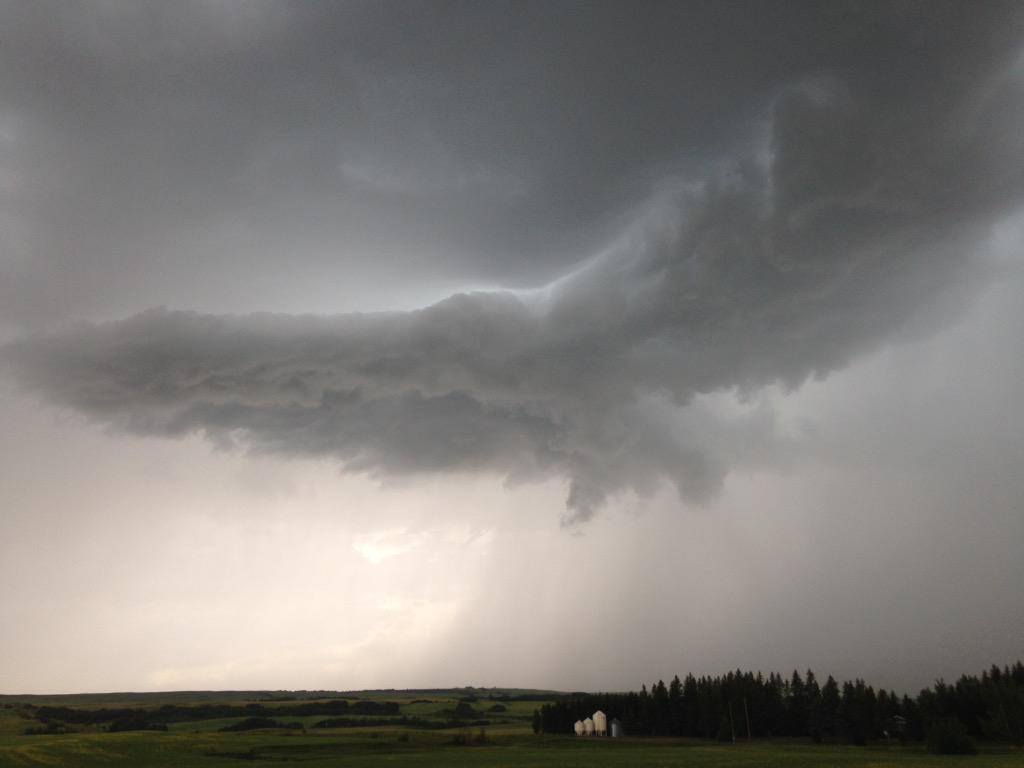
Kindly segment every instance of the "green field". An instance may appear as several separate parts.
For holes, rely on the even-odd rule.
[[[539,737],[523,734],[490,734],[486,745],[453,746],[450,735],[413,733],[403,742],[399,732],[384,730],[377,732],[352,732],[294,736],[264,733],[226,734],[204,732],[196,734],[77,734],[58,737],[5,737],[0,743],[0,764],[15,766],[207,766],[333,766],[520,766],[525,767],[652,766],[861,766],[875,768],[902,765],[928,767],[967,765],[977,768],[1021,767],[1024,757],[1019,752],[1005,751],[958,758],[926,755],[921,749],[897,749],[762,743],[721,745],[681,740],[577,740],[570,737]]]
[[[77,732],[57,735],[25,735],[24,728],[37,724],[23,704],[72,706],[83,709],[117,706],[152,708],[169,703],[184,705],[216,701],[241,705],[254,701],[253,694],[221,694],[218,698],[197,694],[72,697],[0,697],[0,766],[149,766],[227,768],[234,766],[420,766],[559,767],[752,766],[860,766],[875,768],[902,765],[928,767],[968,765],[977,768],[1024,767],[1024,754],[1009,748],[985,750],[975,757],[940,757],[927,754],[922,747],[819,745],[809,743],[760,741],[725,745],[686,739],[578,739],[571,736],[536,736],[530,731],[529,715],[544,700],[500,702],[506,711],[488,714],[489,726],[440,729],[409,728],[388,725],[338,728],[312,728],[323,715],[286,719],[300,722],[303,728],[220,733],[219,729],[242,718],[223,718],[170,724],[168,731],[105,732],[102,726],[77,726]],[[401,714],[439,723],[457,703],[457,692],[411,695],[407,692],[363,692],[358,698],[399,702]],[[484,713],[497,702],[481,697],[473,706]],[[285,708],[298,702],[275,702],[262,699],[263,706]]]

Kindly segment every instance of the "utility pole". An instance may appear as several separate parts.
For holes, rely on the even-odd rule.
[[[752,738],[750,721],[749,714],[746,697],[743,697],[743,702],[746,722],[747,728],[747,737],[749,741]]]
[[[728,703],[729,716],[730,722],[731,738],[733,744],[736,740],[732,706],[731,705],[731,699]]]

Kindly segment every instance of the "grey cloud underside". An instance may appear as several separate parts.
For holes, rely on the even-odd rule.
[[[665,477],[695,501],[713,494],[743,449],[716,444],[713,421],[692,415],[695,395],[731,389],[752,390],[775,381],[795,385],[811,374],[825,374],[907,328],[935,329],[986,277],[977,253],[991,223],[1020,204],[1024,183],[1020,78],[1011,72],[1020,32],[1018,15],[988,4],[976,17],[960,9],[879,17],[865,58],[768,84],[767,135],[760,148],[720,158],[702,180],[664,177],[608,246],[575,271],[537,291],[465,293],[413,312],[325,316],[220,315],[154,310],[117,322],[89,324],[16,342],[3,355],[17,378],[44,398],[120,430],[168,437],[203,431],[212,441],[289,455],[337,457],[347,470],[386,474],[488,469],[516,478],[557,475],[570,479],[569,520],[586,519],[612,493],[629,487],[643,492]],[[750,430],[771,431],[771,420],[753,419]],[[665,400],[680,408],[679,418],[666,418]]]
[[[128,3],[9,2],[0,11],[0,323],[27,329],[81,317],[112,319],[161,305],[220,312],[368,309],[423,304],[445,285],[528,287],[553,280],[614,235],[630,209],[667,175],[703,178],[725,158],[745,156],[763,133],[764,114],[781,90],[803,79],[831,79],[851,94],[847,109],[830,112],[851,151],[835,153],[826,182],[845,195],[839,174],[851,174],[847,186],[871,193],[862,176],[889,165],[931,174],[935,132],[990,118],[997,105],[977,109],[1020,36],[1019,2],[647,3],[641,12],[628,2],[493,3],[403,2],[306,4],[142,1]],[[398,283],[438,282],[430,294],[353,304],[363,284],[384,295]],[[873,157],[858,157],[867,130],[890,133]],[[899,200],[899,185],[876,191]],[[997,122],[1005,131],[1014,124],[1003,114]]]

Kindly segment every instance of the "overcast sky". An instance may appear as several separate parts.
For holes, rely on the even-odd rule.
[[[626,690],[674,674],[806,668],[904,691],[1024,656],[1024,6],[1016,2],[508,3],[0,2],[0,692],[491,685]]]

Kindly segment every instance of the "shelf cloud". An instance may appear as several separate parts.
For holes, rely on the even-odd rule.
[[[685,498],[700,501],[715,493],[752,430],[772,431],[772,418],[752,420],[724,451],[712,419],[686,418],[697,396],[724,391],[744,393],[775,383],[794,386],[813,374],[822,376],[899,334],[927,332],[947,322],[987,278],[982,254],[990,226],[1020,205],[1024,183],[1021,82],[1005,17],[960,21],[967,38],[938,22],[911,24],[896,13],[886,19],[890,60],[868,60],[775,82],[763,114],[763,132],[751,144],[719,157],[701,175],[663,174],[619,214],[620,228],[562,276],[537,288],[458,293],[419,310],[325,315],[266,313],[226,314],[154,309],[117,321],[73,325],[25,336],[4,348],[2,357],[17,379],[37,396],[121,431],[172,438],[200,431],[215,443],[283,455],[335,457],[346,470],[383,476],[471,470],[496,471],[514,480],[557,475],[570,481],[566,521],[586,521],[612,492],[647,489],[667,478]]]

